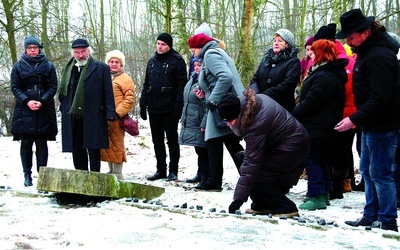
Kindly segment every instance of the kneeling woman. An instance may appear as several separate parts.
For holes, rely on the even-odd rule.
[[[221,118],[227,121],[227,125],[233,130],[236,135],[243,137],[246,143],[243,163],[240,169],[240,176],[235,189],[234,200],[229,207],[229,212],[234,213],[250,197],[253,202],[250,209],[246,209],[246,213],[284,215],[291,217],[298,214],[298,210],[294,202],[285,195],[292,186],[296,185],[303,170],[303,164],[309,149],[309,141],[307,131],[288,111],[268,96],[261,94],[255,94],[254,90],[248,88],[243,96],[226,95],[217,106]]]

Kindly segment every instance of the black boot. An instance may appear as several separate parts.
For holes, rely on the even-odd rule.
[[[165,179],[167,177],[166,174],[167,173],[162,173],[156,172],[155,174],[147,178],[147,180],[152,181],[154,181],[160,179]]]
[[[365,188],[364,179],[362,178],[360,183],[353,188],[354,191],[359,191],[364,192],[365,190]]]
[[[337,199],[343,199],[343,195],[342,182],[338,180],[333,179],[332,182],[332,190],[330,190],[329,195],[330,200]]]
[[[32,153],[21,153],[20,155],[23,168],[24,176],[24,186],[33,186],[31,174],[32,164]]]
[[[178,179],[178,166],[176,165],[171,165],[170,163],[169,168],[169,173],[167,177],[167,181],[174,181]]]
[[[195,176],[191,178],[186,180],[187,183],[196,183],[201,181],[201,176],[198,174],[195,175]]]
[[[24,172],[24,186],[33,186],[32,180],[31,173]]]

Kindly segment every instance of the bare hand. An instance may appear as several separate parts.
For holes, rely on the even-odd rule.
[[[204,91],[199,89],[196,89],[192,91],[195,92],[197,97],[201,99],[203,99],[205,96],[205,92]]]
[[[40,101],[39,101],[32,100],[27,103],[27,104],[30,109],[34,111],[38,110],[40,109],[42,105]]]
[[[350,117],[347,117],[345,118],[336,125],[334,129],[340,132],[347,131],[347,130],[355,128],[355,126],[349,118]]]

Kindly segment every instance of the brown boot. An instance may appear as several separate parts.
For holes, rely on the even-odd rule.
[[[344,179],[343,182],[343,192],[351,192],[352,190],[351,183],[351,179]]]

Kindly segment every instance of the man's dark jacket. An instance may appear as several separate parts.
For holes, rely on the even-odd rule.
[[[156,52],[154,56],[148,61],[145,78],[141,95],[140,103],[141,109],[147,108],[149,113],[170,113],[175,114],[178,119],[180,118],[183,106],[183,90],[188,80],[186,66],[185,62],[181,55],[171,48],[171,50],[164,54],[159,54]]]
[[[357,57],[353,73],[353,87],[354,99],[357,110],[349,119],[362,130],[368,132],[385,132],[400,129],[400,100],[399,69],[398,61],[396,55],[399,48],[389,36],[386,32],[384,26],[357,48]]]

